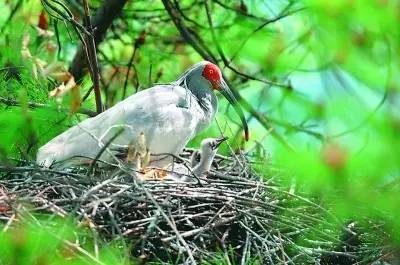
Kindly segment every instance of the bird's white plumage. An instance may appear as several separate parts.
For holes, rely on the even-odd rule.
[[[37,156],[37,163],[49,167],[54,161],[61,161],[76,156],[94,158],[100,150],[121,127],[126,129],[113,141],[111,147],[121,145],[125,146],[134,141],[143,132],[146,136],[148,148],[152,154],[171,153],[177,155],[190,139],[200,131],[207,127],[215,116],[216,108],[216,96],[212,93],[208,93],[203,104],[209,104],[210,111],[206,111],[199,104],[197,99],[189,89],[173,84],[169,85],[158,85],[138,93],[120,102],[111,108],[95,117],[87,119],[71,128],[58,136],[39,149]],[[110,160],[109,154],[105,152],[100,159]]]
[[[195,152],[192,154],[190,167],[183,164],[171,164],[166,168],[174,173],[168,174],[167,178],[179,180],[184,181],[190,181],[190,176],[194,174],[195,176],[200,177],[208,172],[211,168],[212,163],[218,150],[220,144],[228,138],[207,138],[202,140],[200,147],[200,153]],[[194,162],[197,155],[200,155],[200,161],[197,163]]]

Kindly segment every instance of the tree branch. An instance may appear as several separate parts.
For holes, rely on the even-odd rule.
[[[14,99],[9,99],[2,97],[0,97],[0,103],[2,103],[8,106],[21,106],[22,104]],[[28,102],[27,104],[29,108],[35,109],[38,108],[52,108],[51,106],[42,103]],[[97,113],[93,111],[84,108],[80,108],[77,112],[78,113],[84,114],[88,116],[93,117],[97,115]],[[70,110],[69,108],[61,108],[60,110],[67,113],[71,111]]]
[[[84,10],[84,24],[87,29],[90,33],[85,36],[87,47],[86,46],[88,56],[87,60],[88,60],[90,67],[90,72],[93,83],[94,91],[95,94],[96,110],[99,115],[103,110],[101,97],[100,86],[100,79],[96,49],[96,45],[94,39],[93,33],[94,33],[91,21],[89,3],[88,5],[88,0],[83,0]]]
[[[206,60],[216,63],[217,59],[212,54],[199,40],[200,39],[195,32],[189,30],[184,24],[183,18],[179,16],[179,9],[178,11],[179,6],[175,6],[168,0],[162,0],[164,6],[178,30],[187,43],[188,43]]]
[[[217,64],[217,60],[210,50],[204,48],[202,44],[203,42],[200,37],[201,36],[191,34],[185,25],[182,19],[179,15],[179,11],[176,10],[174,5],[168,0],[162,0],[165,8],[170,15],[171,18],[184,39],[188,43],[205,59]],[[241,96],[232,86],[227,78],[224,75],[224,78],[231,89],[233,93],[238,100],[247,111],[256,118],[263,127],[271,131],[271,135],[273,136],[286,147],[290,150],[294,150],[291,146],[271,125],[267,118],[262,115],[255,109],[244,99]],[[209,16],[209,23],[211,18]],[[231,66],[225,65],[229,68]],[[222,52],[222,50],[219,51]]]
[[[92,25],[95,30],[93,36],[96,47],[103,40],[107,30],[111,25],[114,20],[119,16],[127,0],[105,0],[103,5],[98,9],[95,15],[92,20]],[[81,44],[76,54],[75,55],[70,68],[70,71],[78,82],[80,82],[84,75],[84,70],[87,66],[85,48]]]

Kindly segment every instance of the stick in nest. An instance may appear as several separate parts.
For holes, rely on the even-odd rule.
[[[132,176],[132,171],[120,166],[92,169],[97,181],[93,183],[86,178],[87,167],[72,168],[65,172],[28,166],[13,168],[0,167],[0,185],[3,191],[0,204],[6,202],[11,208],[0,213],[1,221],[10,223],[7,227],[14,224],[13,209],[24,203],[31,203],[34,210],[51,214],[70,214],[85,222],[90,221],[97,235],[109,240],[120,238],[134,242],[133,254],[138,256],[143,255],[163,261],[180,260],[196,263],[204,259],[211,259],[220,249],[225,249],[223,256],[233,264],[245,264],[255,257],[263,264],[271,264],[280,262],[293,263],[314,263],[323,253],[336,253],[345,257],[366,256],[371,252],[377,253],[377,246],[360,246],[358,250],[352,247],[352,253],[346,253],[343,247],[339,252],[335,247],[339,244],[346,244],[327,232],[336,230],[338,224],[325,222],[326,210],[322,211],[320,206],[296,194],[289,193],[272,181],[265,182],[253,171],[245,157],[237,156],[241,163],[231,158],[217,157],[218,172],[213,166],[207,177],[207,184],[201,186],[194,182],[182,182],[149,180],[140,182]],[[194,151],[186,150],[182,155],[182,159],[188,160]],[[313,234],[313,239],[297,241],[308,234]],[[326,229],[317,228],[323,223]]]

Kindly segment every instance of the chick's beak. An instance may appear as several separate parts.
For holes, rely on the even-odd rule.
[[[219,90],[224,97],[228,100],[231,105],[232,105],[239,116],[241,120],[245,134],[245,140],[248,141],[249,139],[249,134],[248,125],[243,112],[237,100],[228,86],[223,79],[220,84],[220,88]]]
[[[219,137],[221,138],[217,138],[216,141],[216,147],[218,148],[222,143],[228,139],[230,138],[226,137]]]

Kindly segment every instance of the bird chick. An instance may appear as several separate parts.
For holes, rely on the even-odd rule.
[[[200,151],[194,151],[191,157],[190,162],[190,167],[183,164],[172,164],[167,167],[168,173],[163,179],[176,181],[181,182],[190,182],[194,179],[190,177],[190,176],[201,177],[207,173],[211,168],[212,163],[220,145],[229,138],[226,137],[219,138],[207,138],[203,140],[200,145]],[[197,164],[196,157],[201,157]]]
[[[207,173],[210,169],[214,158],[217,153],[219,147],[222,143],[228,139],[227,137],[222,137],[220,138],[209,138],[205,139],[201,142],[200,157],[200,161],[192,170],[194,174],[198,177],[202,176],[202,175]]]
[[[173,163],[162,169],[148,167],[146,168],[144,167],[140,168],[140,173],[138,174],[138,178],[144,181],[149,180],[167,180],[179,182],[191,182],[192,178],[190,176],[194,174],[197,178],[202,176],[206,174],[211,168],[212,163],[220,145],[229,138],[226,137],[219,138],[209,138],[202,140],[200,148],[200,152],[195,151],[192,155],[191,160],[191,168],[182,163]],[[200,156],[200,160],[196,165],[195,160],[196,156]]]

